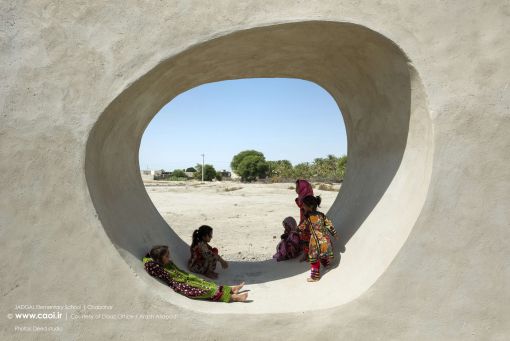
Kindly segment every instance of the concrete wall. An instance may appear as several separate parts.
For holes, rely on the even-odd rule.
[[[91,321],[66,321],[58,337],[65,339],[163,339],[271,339],[278,336],[335,339],[505,339],[508,332],[510,270],[509,265],[510,186],[508,164],[510,117],[509,112],[510,6],[509,2],[470,1],[466,3],[434,2],[309,1],[305,3],[262,1],[219,1],[214,4],[177,1],[142,4],[132,1],[80,4],[37,1],[20,3],[2,2],[0,115],[0,181],[1,299],[2,339],[55,338],[54,334],[21,334],[13,329],[18,322],[3,318],[18,304],[109,304],[116,313],[167,313],[175,320]],[[347,243],[341,262],[315,287],[305,284],[300,268],[281,268],[262,262],[249,269],[244,263],[233,264],[233,273],[251,273],[253,303],[225,305],[185,300],[143,273],[138,259],[153,242],[170,244],[176,262],[183,264],[187,245],[166,225],[144,191],[138,167],[138,148],[145,127],[160,108],[179,93],[206,82],[247,77],[296,77],[316,82],[330,92],[342,110],[348,135],[349,166],[341,192],[330,213]]]
[[[146,126],[161,106],[181,92],[200,84],[226,79],[257,77],[289,77],[313,80],[329,91],[342,108],[349,138],[349,167],[342,192],[329,212],[345,243],[359,230],[342,262],[321,284],[338,287],[329,295],[323,295],[321,291],[294,276],[304,272],[301,264],[276,264],[271,260],[254,264],[234,263],[228,277],[223,276],[221,280],[232,281],[244,272],[256,273],[260,276],[243,276],[248,283],[263,283],[252,288],[254,303],[248,308],[244,305],[229,306],[190,302],[174,294],[169,300],[201,311],[271,313],[327,308],[348,302],[369,288],[393,259],[407,237],[422,207],[430,178],[433,147],[431,123],[421,84],[403,52],[387,39],[363,27],[351,24],[317,21],[277,25],[234,33],[199,45],[164,62],[133,84],[106,109],[92,131],[87,147],[86,174],[92,199],[107,234],[137,272],[143,273],[139,259],[152,245],[164,242],[172,248],[175,262],[184,267],[189,256],[189,246],[174,233],[155,210],[138,178],[136,158],[141,137]],[[293,293],[288,291],[289,286],[302,293],[303,299],[292,300]],[[310,122],[315,125],[320,132],[320,122]],[[406,204],[407,210],[402,213],[401,206]],[[267,282],[280,280],[268,286]]]

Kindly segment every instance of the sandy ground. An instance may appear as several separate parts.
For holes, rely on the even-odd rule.
[[[275,248],[283,232],[282,221],[287,215],[299,220],[299,210],[294,202],[296,195],[293,183],[269,184],[248,184],[233,182],[217,182],[201,184],[200,182],[145,182],[146,190],[156,207],[164,218],[178,235],[187,243],[191,243],[191,237],[193,230],[204,224],[212,226],[214,230],[211,245],[218,248],[222,256],[227,260],[257,261],[270,259],[275,252]],[[320,210],[327,213],[339,192],[320,190],[315,186],[315,195],[321,195],[323,201]],[[334,189],[338,190],[340,185],[333,185]]]

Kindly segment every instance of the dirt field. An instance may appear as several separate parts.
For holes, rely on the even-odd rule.
[[[219,248],[220,252],[226,260],[256,261],[270,259],[273,255],[283,229],[281,223],[286,216],[293,216],[297,221],[299,217],[299,210],[294,202],[296,195],[293,183],[273,184],[248,184],[233,182],[217,182],[201,184],[200,182],[165,182],[156,181],[145,183],[148,194],[163,217],[185,242],[190,243],[193,230],[204,224],[212,226],[214,230],[211,245]],[[315,185],[315,195],[320,194],[323,200],[320,210],[326,213],[334,201],[338,193],[339,185],[333,185],[335,191],[318,189]]]

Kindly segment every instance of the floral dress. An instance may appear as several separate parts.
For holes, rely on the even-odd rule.
[[[212,248],[208,243],[202,241],[196,244],[191,250],[191,256],[188,262],[188,266],[189,270],[196,273],[205,274],[209,272],[213,272],[216,268],[216,265],[219,260],[218,251],[216,248]]]
[[[336,231],[330,219],[320,212],[311,212],[308,216],[297,228],[301,231],[308,229],[310,232],[310,238],[308,250],[308,258],[311,264],[312,263],[322,260],[328,261],[334,258],[333,250],[330,236],[336,236]]]
[[[192,274],[188,274],[180,269],[172,262],[164,266],[158,262],[155,261],[147,255],[143,260],[145,270],[152,276],[161,280],[175,291],[180,294],[193,299],[207,299],[215,301],[230,302],[232,293],[232,290],[230,286],[217,285],[213,282],[206,281]]]

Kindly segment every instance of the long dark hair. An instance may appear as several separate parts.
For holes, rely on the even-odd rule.
[[[213,231],[212,227],[211,227],[207,225],[203,225],[198,228],[199,229],[194,230],[192,237],[192,243],[190,248],[192,249],[200,242],[201,242],[204,236],[211,235]]]
[[[162,263],[162,259],[169,251],[168,246],[164,245],[159,245],[152,247],[148,255],[155,261],[161,263]]]
[[[321,201],[322,201],[320,196],[313,196],[309,195],[311,196],[306,196],[303,200],[303,202],[304,204],[312,209],[312,211],[316,211],[319,206],[320,208]]]

